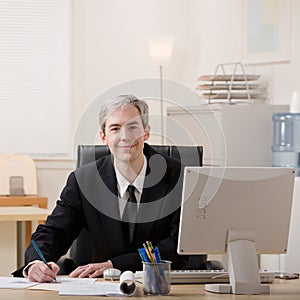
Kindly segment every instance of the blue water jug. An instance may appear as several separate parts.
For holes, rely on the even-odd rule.
[[[276,167],[292,167],[296,168],[296,176],[300,176],[300,113],[277,113],[273,115],[274,135],[272,149],[272,165]]]

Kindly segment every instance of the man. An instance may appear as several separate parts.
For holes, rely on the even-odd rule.
[[[59,267],[56,263],[61,256],[65,254],[84,226],[90,232],[95,250],[90,264],[78,267],[70,273],[70,277],[98,277],[102,275],[104,270],[108,268],[117,268],[121,270],[139,270],[143,267],[137,250],[146,241],[150,241],[159,248],[163,259],[171,260],[175,269],[183,266],[183,259],[176,253],[177,243],[181,189],[180,179],[182,166],[179,161],[158,154],[148,144],[144,143],[150,137],[150,131],[148,109],[147,103],[130,95],[125,95],[103,104],[100,114],[100,135],[103,142],[109,146],[111,154],[96,161],[79,168],[70,174],[66,185],[56,206],[44,225],[39,225],[32,238],[37,243],[49,266],[41,261],[31,244],[25,252],[25,267],[14,272],[14,276],[27,276],[30,281],[51,282],[59,271]],[[130,193],[128,186],[133,186]]]

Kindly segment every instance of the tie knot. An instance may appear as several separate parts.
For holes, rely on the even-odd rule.
[[[129,185],[127,189],[129,194],[129,198],[130,202],[136,202],[135,193],[134,195],[135,189],[135,187],[133,185]]]

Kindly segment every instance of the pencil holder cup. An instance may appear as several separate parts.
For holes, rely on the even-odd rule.
[[[170,279],[171,261],[162,261],[158,263],[143,262],[143,288],[144,294],[149,295],[168,295],[170,292]]]

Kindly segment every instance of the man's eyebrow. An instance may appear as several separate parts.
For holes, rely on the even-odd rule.
[[[121,126],[121,125],[117,123],[113,123],[108,125],[109,129],[111,127]]]
[[[132,121],[130,122],[125,123],[125,126],[128,126],[138,124],[140,123],[137,121]],[[119,126],[118,127],[124,126],[118,123],[113,123],[108,125],[109,129],[111,127]]]

